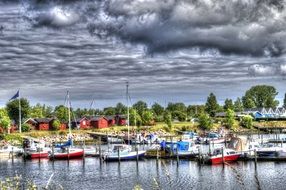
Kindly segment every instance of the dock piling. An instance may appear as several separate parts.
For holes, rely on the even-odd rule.
[[[257,152],[255,148],[254,152],[255,162],[255,170],[257,167]]]
[[[120,148],[118,146],[118,158],[119,164],[121,160],[120,159]]]
[[[224,152],[224,148],[222,148],[222,157],[223,167],[225,163]]]
[[[179,165],[179,157],[178,148],[176,148],[176,155],[177,161],[177,165]]]

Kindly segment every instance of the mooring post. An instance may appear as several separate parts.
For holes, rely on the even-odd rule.
[[[224,148],[222,148],[222,157],[223,167],[225,163],[224,152]]]
[[[159,150],[160,149],[156,148],[156,160],[160,159],[159,158]]]
[[[54,148],[55,146],[53,142],[52,147],[52,160],[54,163]]]
[[[67,150],[68,154],[68,161],[70,158],[70,151],[68,146]]]
[[[179,163],[179,159],[178,146],[176,149],[177,164],[178,166]]]
[[[255,148],[254,152],[255,162],[255,170],[257,167],[257,152]]]
[[[136,153],[137,159],[136,159],[138,163],[139,157],[138,146],[136,145],[135,149],[136,147]]]
[[[174,154],[172,153],[174,153],[173,150],[174,146],[173,148],[173,137],[170,137],[171,143],[171,156],[172,158]]]
[[[121,160],[120,159],[120,147],[118,147],[118,158],[119,164]]]
[[[14,157],[14,147],[12,145],[12,155],[11,156],[13,161]],[[10,155],[9,153],[9,157],[10,159]]]
[[[101,136],[99,136],[99,150],[100,164],[101,164],[103,158],[102,154],[101,143]]]
[[[41,151],[40,147],[38,148],[37,149],[37,150],[39,154],[39,161],[40,163],[41,155]]]

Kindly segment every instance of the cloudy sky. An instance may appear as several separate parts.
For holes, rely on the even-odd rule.
[[[52,105],[63,104],[67,90],[71,91],[71,99],[74,106],[79,107],[89,107],[91,100],[95,98],[95,106],[100,108],[125,101],[125,82],[129,80],[132,101],[143,100],[151,104],[156,101],[162,103],[182,101],[188,104],[204,103],[208,94],[213,91],[221,103],[226,98],[235,98],[243,95],[245,91],[253,85],[266,84],[275,86],[279,92],[278,99],[282,99],[286,90],[285,82],[286,76],[286,2],[282,0],[147,0],[80,0],[76,1],[60,0],[26,0],[18,1],[0,0],[0,105],[4,105],[19,88],[23,97],[28,98],[32,104],[39,102]]]

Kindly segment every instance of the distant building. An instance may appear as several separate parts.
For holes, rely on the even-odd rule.
[[[75,129],[89,129],[91,128],[90,121],[90,120],[85,117],[81,118],[80,118],[75,121],[72,122],[71,125],[72,123],[72,128]]]
[[[119,126],[123,126],[127,125],[127,117],[124,115],[116,115],[115,118],[115,124]]]
[[[52,121],[55,119],[51,118],[35,118],[34,120],[37,122],[35,128],[37,130],[50,130],[52,127]]]
[[[106,118],[102,116],[96,116],[98,117],[94,117],[90,119],[90,125],[94,128],[100,129],[103,128],[108,128],[108,122],[107,118]]]
[[[108,122],[108,126],[110,127],[115,125],[116,124],[115,117],[116,116],[106,116],[106,118]]]

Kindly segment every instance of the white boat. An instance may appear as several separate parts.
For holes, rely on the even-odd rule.
[[[46,145],[44,141],[35,142],[33,139],[26,139],[26,141],[25,146],[29,146],[28,147],[25,147],[24,155],[23,153],[24,158],[34,159],[41,158],[48,158],[49,152],[50,154],[51,150],[48,146],[47,148]]]
[[[97,148],[90,146],[86,146],[88,147],[84,147],[84,152],[85,156],[88,156],[95,157],[99,156],[99,150]]]
[[[0,153],[0,158],[8,158],[12,156],[13,155],[18,155],[23,153],[23,149],[21,148],[16,147],[11,145],[6,145],[2,147],[1,146]]]
[[[122,144],[124,145],[114,145],[112,151],[105,154],[103,158],[106,161],[118,161],[133,160],[139,159],[143,157],[144,157],[146,151],[142,150],[134,151],[132,151],[132,147],[130,145],[126,145]]]
[[[127,139],[128,145],[121,144],[119,145],[114,145],[112,151],[105,154],[104,155],[104,160],[109,161],[134,160],[138,158],[138,159],[144,156],[146,151],[142,151],[136,150],[138,151],[132,151],[132,147],[130,145],[131,137],[130,139],[129,128],[129,97],[128,88],[129,86],[127,81],[126,89],[127,107],[127,128],[128,126]]]

